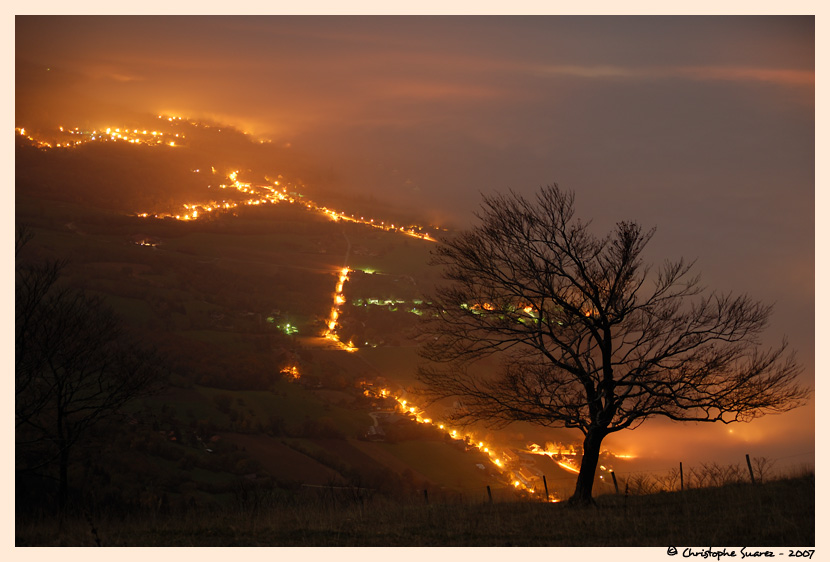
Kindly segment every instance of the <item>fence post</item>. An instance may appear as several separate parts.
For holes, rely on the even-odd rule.
[[[683,470],[683,466],[681,461],[680,464],[680,490],[683,491],[684,489]]]
[[[746,460],[752,484],[755,484],[755,480],[753,471],[750,460],[749,454],[746,454]]]
[[[619,489],[618,484],[615,473],[612,469],[611,473],[612,479],[615,487],[615,491],[618,495],[619,493]]]
[[[548,488],[545,475],[543,474],[542,479],[543,477],[543,481],[545,492],[545,500],[546,502],[549,501],[549,495]]]
[[[424,489],[423,493],[425,501],[426,504],[429,505],[428,493],[428,489]]]
[[[489,503],[493,503],[492,495],[490,486],[488,485],[486,486],[489,502]]]
[[[627,502],[629,494],[629,490],[628,477],[626,480],[625,494],[624,497],[624,512],[627,513]]]

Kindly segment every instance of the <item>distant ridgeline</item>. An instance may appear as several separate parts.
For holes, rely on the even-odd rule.
[[[315,178],[306,165],[298,165],[296,156],[283,147],[228,127],[170,116],[159,116],[153,127],[126,126],[85,129],[60,127],[50,131],[30,131],[24,127],[16,128],[16,181],[19,192],[61,200],[85,203],[104,208],[134,213],[141,217],[195,220],[219,213],[234,212],[240,208],[281,203],[294,204],[335,221],[347,221],[427,240],[434,240],[441,228],[374,219],[361,214],[335,210],[318,204],[302,195],[308,186],[296,176]]]

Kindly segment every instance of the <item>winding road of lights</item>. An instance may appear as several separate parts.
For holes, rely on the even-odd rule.
[[[503,459],[504,456],[491,446],[469,434],[461,435],[458,429],[451,429],[443,423],[435,423],[432,418],[426,416],[424,411],[400,396],[394,395],[388,388],[372,389],[365,388],[364,395],[385,399],[390,398],[396,401],[398,407],[403,414],[413,416],[416,422],[438,428],[454,440],[462,440],[488,457],[493,465],[503,474],[509,478],[513,487],[534,494],[540,493],[533,486],[529,486],[520,480],[521,476],[515,471],[508,469]],[[339,272],[335,290],[333,304],[323,337],[329,341],[334,342],[339,348],[349,352],[358,351],[352,342],[343,343],[336,334],[337,322],[340,313],[339,308],[345,301],[343,289],[351,271],[348,267],[343,267]],[[300,378],[300,374],[296,364],[284,368],[279,372],[295,380]],[[549,502],[558,502],[559,498],[549,498]]]
[[[347,266],[340,270],[338,279],[335,290],[334,301],[323,337],[337,345],[341,349],[351,352],[357,351],[358,348],[354,346],[352,342],[343,343],[336,333],[337,322],[340,312],[340,307],[345,302],[345,298],[343,294],[344,285],[351,271]]]
[[[229,184],[220,184],[219,189],[233,188],[242,193],[257,196],[240,202],[223,200],[221,202],[213,201],[202,203],[188,203],[182,205],[189,212],[180,214],[168,213],[153,213],[152,218],[172,218],[185,221],[192,220],[213,212],[237,208],[241,206],[252,206],[281,203],[299,204],[307,210],[321,214],[334,221],[345,221],[406,235],[415,238],[432,242],[437,241],[420,227],[415,226],[405,227],[385,224],[385,222],[378,223],[373,219],[356,218],[318,205],[314,202],[306,199],[302,195],[288,191],[295,186],[286,185],[279,188],[279,181],[274,182],[275,186],[263,185],[254,186],[250,183],[239,181],[237,171],[228,174]],[[136,215],[144,218],[152,216],[145,212]]]

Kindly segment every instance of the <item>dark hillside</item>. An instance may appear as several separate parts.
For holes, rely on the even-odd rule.
[[[350,243],[352,257],[367,257],[390,275],[356,273],[345,294],[374,294],[376,288],[397,301],[397,293],[411,300],[420,288],[418,272],[425,267],[414,257],[400,259],[407,251],[429,243],[356,225],[335,223],[290,204],[248,209],[187,223],[170,219],[146,219],[76,203],[28,196],[24,190],[16,199],[16,222],[30,226],[34,237],[21,254],[23,260],[66,259],[61,282],[100,297],[141,337],[160,351],[171,376],[167,389],[126,407],[122,419],[100,427],[80,451],[71,468],[72,494],[95,508],[127,513],[145,506],[172,509],[229,505],[243,485],[261,491],[297,493],[308,487],[336,484],[394,497],[429,488],[437,500],[445,490],[505,486],[493,472],[488,476],[474,466],[484,461],[447,438],[404,417],[387,427],[385,443],[366,441],[366,432],[376,423],[369,413],[395,404],[378,404],[364,394],[363,384],[384,374],[368,360],[319,344],[337,276]],[[37,471],[19,478],[18,498],[32,515],[48,503],[52,493],[48,471]],[[394,341],[400,340],[411,325],[395,323],[393,311],[384,310],[376,321]],[[283,372],[297,367],[299,380]],[[360,280],[379,280],[377,288]]]

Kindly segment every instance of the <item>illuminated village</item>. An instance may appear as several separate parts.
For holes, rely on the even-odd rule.
[[[274,178],[270,184],[254,184],[240,180],[238,169],[227,173],[227,181],[218,184],[218,190],[235,190],[238,194],[244,194],[242,199],[226,197],[213,199],[209,201],[182,203],[183,212],[137,212],[138,217],[160,219],[171,218],[184,221],[196,220],[212,213],[236,209],[241,206],[252,206],[283,203],[299,205],[312,212],[319,213],[334,221],[346,221],[390,232],[396,232],[419,239],[435,241],[426,228],[412,225],[406,226],[329,209],[305,198],[298,191],[299,187]],[[100,130],[84,131],[76,127],[70,129],[62,127],[51,134],[56,138],[47,140],[34,137],[23,127],[16,129],[16,134],[26,138],[40,148],[52,148],[65,149],[78,147],[90,143],[125,143],[133,145],[176,147],[185,145],[187,141],[185,134],[143,129],[131,129],[123,127],[105,127]],[[183,121],[183,117],[161,116],[157,117],[162,122],[177,124]],[[184,123],[194,126],[206,126],[185,119]],[[211,166],[211,174],[215,176],[220,173]]]

